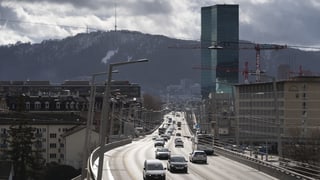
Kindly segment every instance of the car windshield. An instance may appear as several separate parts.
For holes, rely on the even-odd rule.
[[[186,161],[184,157],[176,156],[178,157],[172,157],[171,156],[170,161],[175,162],[185,162]]]
[[[159,152],[166,152],[170,151],[166,148],[162,148],[157,150]]]
[[[207,155],[203,152],[196,152],[193,154],[198,155]]]
[[[148,164],[147,166],[147,170],[163,170],[163,168],[162,164],[158,163],[151,163],[153,164]]]

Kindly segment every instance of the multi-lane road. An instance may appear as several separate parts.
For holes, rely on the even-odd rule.
[[[114,149],[105,153],[105,158],[103,172],[103,179],[126,180],[130,179],[135,180],[143,179],[142,174],[144,160],[149,159],[155,159],[155,153],[154,142],[152,138],[157,132],[157,131],[152,134],[140,139],[134,141],[130,144]],[[242,164],[218,155],[211,156],[208,156],[208,164],[196,164],[188,162],[188,173],[172,173],[168,171],[166,173],[166,179],[183,180],[200,180],[204,179],[208,180],[215,179],[231,179],[252,180],[275,179],[275,178]],[[180,132],[184,141],[184,148],[174,147],[174,135],[172,135],[170,139],[165,146],[169,148],[172,154],[183,154],[188,161],[189,153],[192,151],[192,144],[191,139],[183,136],[191,136],[191,134],[183,116],[177,117],[173,114],[172,117],[174,121],[182,121],[182,126],[181,130],[177,130],[173,133]],[[167,160],[161,160],[166,168]]]

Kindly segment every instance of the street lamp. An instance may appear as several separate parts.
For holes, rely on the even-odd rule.
[[[148,62],[148,59],[138,59],[140,60],[132,61],[128,61],[116,63],[113,63],[109,64],[107,86],[105,90],[103,101],[100,125],[100,145],[98,174],[97,179],[100,180],[102,179],[103,162],[104,158],[104,153],[103,148],[106,143],[109,143],[109,134],[111,134],[106,132],[106,131],[110,131],[109,108],[110,104],[109,103],[111,84],[112,75],[113,67],[136,63],[147,62]],[[106,141],[105,143],[105,140],[106,134],[108,134]]]
[[[87,173],[86,169],[89,152],[91,148],[90,142],[91,138],[91,134],[92,128],[91,130],[93,119],[94,108],[95,98],[95,78],[98,76],[107,74],[107,72],[103,72],[99,73],[96,73],[92,75],[91,85],[89,102],[89,106],[88,110],[86,127],[85,138],[84,149],[84,153],[82,163],[82,172],[81,179],[85,179],[87,177]]]

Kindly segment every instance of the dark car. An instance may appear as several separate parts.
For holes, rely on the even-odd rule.
[[[155,151],[155,158],[158,159],[168,159],[170,156],[170,152],[168,148],[167,148],[159,147],[161,148],[157,148]]]
[[[146,180],[156,179],[157,180],[165,180],[166,178],[166,168],[164,168],[162,162],[159,160],[145,160],[143,170],[143,179]]]
[[[164,147],[165,143],[164,140],[156,140],[154,143],[154,147]]]
[[[184,143],[181,138],[176,138],[175,141],[175,147],[184,147]]]
[[[167,164],[167,168],[170,172],[177,171],[181,171],[187,173],[188,171],[188,165],[187,161],[184,157],[183,155],[171,155],[169,159],[168,160]]]

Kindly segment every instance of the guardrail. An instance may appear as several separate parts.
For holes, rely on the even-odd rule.
[[[97,159],[99,156],[100,151],[106,152],[110,150],[124,145],[129,144],[132,142],[132,139],[126,139],[124,140],[118,141],[107,144],[100,149],[100,147],[96,148],[91,154],[88,160],[88,177],[90,180],[94,180],[97,178],[94,175],[93,171],[93,167],[94,163]]]
[[[100,147],[96,147],[98,148],[94,149],[87,161],[89,163],[87,164],[88,172],[87,179],[90,180],[95,180],[96,178],[93,171],[93,167],[94,163],[97,159],[99,156],[100,151]],[[133,139],[131,138],[127,139],[126,139],[118,141],[113,142],[105,145],[102,149],[103,152],[106,152],[113,149],[124,145],[129,144],[131,143]],[[141,134],[139,135],[144,136],[153,133],[158,127],[155,128],[147,132]]]
[[[226,157],[233,160],[249,166],[276,178],[278,178],[282,180],[290,180],[295,179],[312,180],[317,178],[315,178],[309,177],[304,175],[287,169],[279,166],[276,166],[272,164],[265,161],[243,155],[243,154],[229,150],[224,149],[223,147],[215,146],[214,149],[215,149],[215,153]],[[189,121],[188,123],[188,128],[193,135],[194,131],[190,126]]]
[[[230,150],[223,149],[222,147],[216,146],[215,147],[215,153],[219,154],[228,158],[249,166],[260,171],[282,180],[303,179],[307,180],[311,180],[315,178],[306,176],[284,168],[280,167],[259,159],[246,156],[240,153],[234,152]]]

